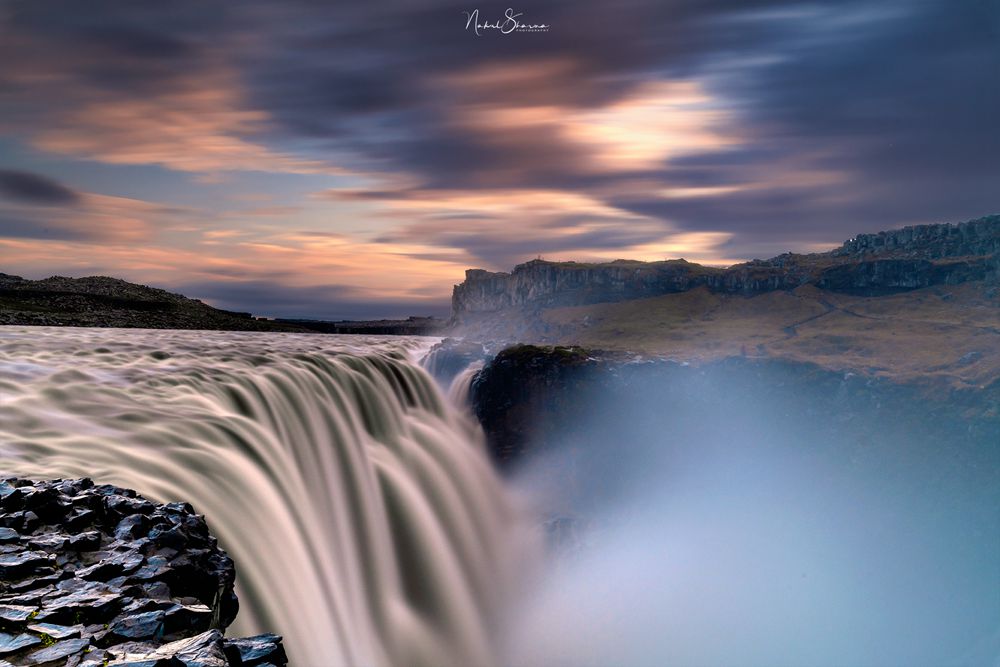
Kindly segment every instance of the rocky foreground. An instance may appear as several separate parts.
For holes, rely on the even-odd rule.
[[[203,519],[186,503],[156,504],[137,495],[135,491],[94,483],[88,479],[44,481],[9,479],[0,482],[0,666],[23,665],[82,667],[279,667],[287,662],[280,637],[270,634],[241,639],[224,638],[224,630],[235,619],[239,605],[233,589],[236,574],[233,562],[219,547]]]

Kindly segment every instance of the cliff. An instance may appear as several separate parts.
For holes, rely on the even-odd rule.
[[[810,255],[786,254],[767,260],[756,260],[724,269],[698,266],[681,260],[651,263],[620,261],[596,265],[534,261],[519,266],[510,274],[473,271],[465,282],[455,288],[452,335],[483,342],[494,352],[513,342],[621,351],[700,364],[736,356],[747,359],[777,359],[905,382],[933,382],[942,387],[982,388],[1000,377],[1000,215],[959,224],[923,226],[855,237],[832,251]]]
[[[770,358],[731,357],[697,365],[575,347],[516,345],[500,351],[475,376],[469,388],[469,403],[486,433],[490,454],[504,469],[555,448],[591,446],[599,452],[631,441],[622,434],[638,429],[647,438],[665,434],[676,442],[702,442],[717,437],[719,428],[732,429],[727,438],[745,439],[755,423],[772,433],[796,433],[799,442],[814,448],[825,442],[832,446],[869,447],[875,435],[893,451],[912,453],[940,449],[942,443],[964,453],[979,447],[995,462],[995,444],[1000,441],[1000,375],[984,386],[948,388],[930,378],[906,385],[862,373],[830,371],[812,362]]]
[[[906,227],[902,229],[871,234],[862,234],[845,242],[842,246],[831,253],[836,256],[882,256],[889,254],[930,259],[940,259],[946,257],[989,255],[1000,252],[1000,216],[993,215],[970,221],[954,224],[937,224]]]
[[[511,273],[468,270],[465,281],[453,288],[453,322],[462,323],[480,315],[508,310],[531,310],[622,301],[687,291],[700,287],[719,293],[750,295],[811,285],[830,291],[873,296],[939,285],[952,285],[970,281],[995,280],[1000,273],[1000,214],[962,223],[916,226],[894,231],[860,235],[829,252],[803,255],[788,253],[766,260],[755,260],[725,268],[707,267],[681,260],[648,263],[624,260],[601,264],[535,260],[516,266]]]

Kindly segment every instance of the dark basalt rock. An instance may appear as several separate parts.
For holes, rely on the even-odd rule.
[[[574,347],[542,347],[530,345],[518,345],[503,350],[477,374],[471,385],[471,405],[485,432],[491,453],[502,466],[524,457],[526,452],[581,416],[580,394],[598,378],[604,363],[587,351]]]
[[[32,634],[22,633],[15,635],[4,633],[0,633],[0,656],[20,651],[22,649],[39,645],[42,643],[41,638]]]
[[[252,667],[269,664],[281,664],[287,660],[280,642],[280,638],[272,634],[264,634],[248,638],[232,640],[227,643],[227,652],[235,651],[244,667]]]
[[[235,617],[239,606],[234,592],[235,568],[231,559],[220,549],[202,517],[187,503],[155,504],[129,490],[106,485],[96,486],[89,479],[34,482],[20,479],[0,480],[0,665],[67,665],[77,667],[169,665],[177,667],[220,667],[264,664],[285,665],[287,661],[278,635],[264,635],[243,639],[226,639],[222,633]]]
[[[446,338],[434,345],[428,353],[423,363],[427,371],[446,386],[450,384],[454,378],[473,363],[486,361],[490,357],[489,346],[482,343],[452,338]]]
[[[931,450],[941,442],[955,448],[1000,442],[1000,380],[984,387],[957,389],[931,382],[903,384],[862,372],[829,371],[813,364],[771,359],[731,358],[693,365],[664,359],[642,360],[625,355],[568,347],[518,345],[503,350],[473,378],[470,403],[486,434],[489,452],[504,470],[521,461],[553,449],[585,442],[606,450],[621,438],[617,434],[642,421],[653,432],[678,429],[684,424],[701,438],[719,420],[735,423],[751,404],[759,411],[774,410],[773,423],[788,419],[786,431],[801,427],[803,414],[816,429],[803,434],[803,441],[817,441],[828,435],[863,442],[875,432],[888,441],[897,440],[901,452],[919,443]]]
[[[55,663],[58,661],[82,654],[85,649],[89,647],[89,640],[85,638],[72,639],[56,642],[50,646],[30,652],[23,657],[23,664],[28,665],[46,665]]]

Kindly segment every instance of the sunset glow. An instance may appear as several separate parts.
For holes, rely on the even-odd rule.
[[[196,2],[153,4],[10,2],[0,12],[0,208],[1,271],[28,276],[105,274],[175,290],[220,306],[270,315],[334,318],[446,313],[450,289],[471,266],[500,271],[537,256],[569,260],[683,258],[718,265],[795,250],[825,249],[860,231],[975,216],[987,209],[997,174],[968,156],[995,153],[997,95],[985,69],[959,66],[990,45],[971,31],[947,42],[954,53],[931,56],[923,46],[924,26],[956,26],[930,5],[901,4],[874,16],[864,5],[801,7],[793,1],[757,11],[732,2],[701,9],[654,2],[533,6],[520,20],[548,25],[546,32],[475,35],[465,30],[461,8],[439,3],[393,3],[380,7],[250,2],[223,3],[208,13]],[[859,53],[879,56],[880,67],[856,66]],[[952,119],[954,133],[924,132]],[[943,100],[964,98],[976,104],[947,106]],[[482,15],[501,16],[504,9],[482,7]]]

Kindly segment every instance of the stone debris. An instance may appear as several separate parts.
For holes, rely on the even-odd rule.
[[[187,503],[156,504],[137,495],[135,491],[93,483],[90,479],[34,481],[13,478],[0,481],[0,666],[23,665],[82,667],[126,666],[223,667],[285,666],[287,662],[280,635],[267,634],[241,639],[226,638],[223,633],[236,617],[239,603],[234,592],[235,565],[209,532],[204,519]]]

